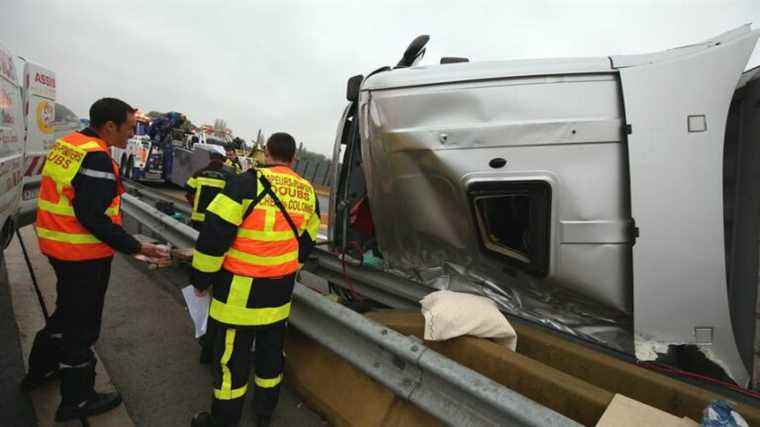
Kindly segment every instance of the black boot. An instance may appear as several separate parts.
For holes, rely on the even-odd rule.
[[[31,391],[46,383],[59,377],[59,365],[61,354],[61,338],[53,335],[43,329],[36,334],[30,354],[29,359],[29,371],[22,380],[20,384],[21,390],[25,392]]]
[[[61,370],[61,392],[62,400],[54,417],[57,422],[84,418],[111,410],[121,404],[122,398],[118,392],[104,393],[94,392],[95,370],[96,361],[94,359],[84,364],[72,367],[66,367]]]
[[[231,425],[226,425],[223,423],[214,419],[212,415],[208,412],[201,412],[196,414],[191,422],[191,427],[236,427]]]
[[[30,372],[26,374],[20,383],[19,388],[24,392],[30,392],[60,377],[60,371],[56,369],[41,375]]]
[[[191,422],[191,427],[213,427],[213,422],[210,413],[206,412],[200,412],[194,416]]]
[[[58,408],[55,415],[55,422],[61,422],[71,420],[80,419],[106,412],[119,406],[122,402],[121,396],[118,392],[102,393],[95,392],[90,398],[79,404],[64,405],[63,402]]]

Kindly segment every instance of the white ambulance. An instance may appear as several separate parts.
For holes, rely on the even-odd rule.
[[[42,169],[46,155],[57,139],[70,132],[70,126],[59,127],[56,112],[56,80],[53,72],[37,64],[22,59],[24,70],[22,93],[25,115],[26,133],[23,168],[23,185],[21,205],[21,213],[34,212],[38,195]],[[23,223],[28,223],[34,218],[24,218]]]
[[[16,225],[25,225],[34,221],[34,212],[42,167],[46,153],[57,137],[55,130],[55,75],[49,70],[22,58],[14,57],[8,49],[0,45],[0,244],[3,249],[10,242]],[[17,70],[23,66],[23,82],[19,81]]]

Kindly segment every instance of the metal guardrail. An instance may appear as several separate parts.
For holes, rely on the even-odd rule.
[[[192,247],[197,238],[198,232],[191,227],[165,214],[149,204],[142,201],[130,194],[122,194],[122,208],[123,215],[130,217],[137,222],[138,231],[142,233],[142,227],[146,228],[155,235],[160,236],[176,247]]]
[[[360,268],[348,262],[344,263],[336,256],[326,251],[316,248],[313,255],[320,269],[314,273],[326,280],[349,290],[354,290],[367,297],[390,307],[402,309],[419,309],[419,301],[432,291],[422,287],[418,284],[379,270],[372,271],[367,268]]]
[[[163,202],[172,204],[176,210],[189,217],[193,211],[190,206],[177,199],[162,194],[156,191],[152,191],[150,188],[134,182],[128,181],[123,181],[123,185],[127,191],[139,197],[143,197],[151,200],[155,202]]]
[[[339,355],[369,376],[446,424],[459,426],[504,425],[529,426],[580,426],[576,422],[513,391],[464,366],[457,363],[428,348],[416,338],[404,336],[341,305],[337,304],[298,284],[293,295],[294,302],[290,322],[298,329],[322,345]],[[179,247],[192,246],[198,234],[196,230],[162,213],[155,208],[131,195],[122,195],[123,214],[133,218],[141,225]],[[320,262],[335,268],[335,261],[329,262],[327,253],[322,250],[318,256],[322,258]],[[387,277],[374,284],[379,288],[392,285]]]
[[[302,332],[348,361],[373,379],[389,388],[397,395],[411,402],[447,425],[456,426],[580,426],[576,422],[545,407],[428,348],[417,338],[404,336],[349,309],[325,298],[305,287],[297,285],[294,291],[295,302],[289,321]]]

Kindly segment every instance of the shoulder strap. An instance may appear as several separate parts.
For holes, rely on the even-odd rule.
[[[298,230],[295,224],[279,198],[273,190],[271,182],[267,179],[263,173],[259,174],[257,173],[259,182],[262,186],[263,190],[252,202],[247,209],[243,216],[243,222],[249,216],[257,204],[261,202],[268,194],[271,197],[275,204],[282,213],[289,225],[297,240],[299,237]]]

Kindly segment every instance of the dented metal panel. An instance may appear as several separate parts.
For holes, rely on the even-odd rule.
[[[364,87],[374,87],[373,80],[382,78],[385,89],[362,92],[359,105],[363,166],[379,247],[389,267],[435,288],[464,290],[489,295],[507,311],[625,351],[632,351],[632,336],[629,329],[631,312],[629,211],[627,204],[627,183],[625,179],[624,123],[619,84],[616,73],[545,75],[388,89],[386,84],[395,71],[371,77]],[[483,248],[467,191],[478,183],[543,182],[551,187],[548,272],[537,276],[507,267],[506,261]],[[493,158],[504,158],[505,166],[496,169],[488,165]],[[505,75],[514,71],[506,66]]]
[[[723,218],[723,144],[727,111],[736,85],[760,32],[742,28],[706,43],[655,55],[648,59],[644,57],[628,58],[613,57],[613,66],[619,67],[627,123],[633,128],[628,140],[630,167],[631,210],[640,234],[633,249],[634,320],[637,356],[645,361],[667,351],[670,346],[682,344],[697,345],[708,358],[720,366],[739,384],[748,384],[748,371],[738,354],[731,323],[727,294]],[[698,329],[711,330],[711,334],[700,334]]]

